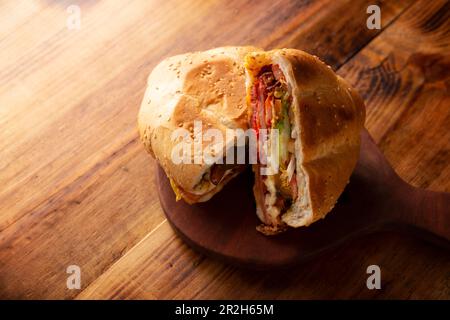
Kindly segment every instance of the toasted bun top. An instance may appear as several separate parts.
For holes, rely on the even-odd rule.
[[[291,210],[284,214],[282,218],[286,224],[296,227],[309,224],[325,216],[332,208],[346,185],[359,157],[360,133],[365,121],[365,109],[363,101],[353,89],[327,65],[314,56],[302,51],[293,49],[280,49],[272,51],[251,53],[247,56],[245,64],[248,76],[247,83],[247,91],[251,86],[254,78],[262,66],[269,64],[278,64],[286,77],[293,98],[292,109],[294,116],[294,126],[298,135],[296,140],[297,178],[297,183],[299,187],[299,197]]]
[[[189,131],[190,136],[193,140],[200,137],[194,137],[194,121],[202,121],[202,131],[212,128],[220,130],[225,138],[225,129],[247,128],[245,94],[245,72],[243,66],[243,59],[248,52],[260,50],[253,47],[223,47],[201,52],[195,52],[175,56],[165,59],[154,68],[148,79],[147,87],[138,117],[138,125],[141,139],[147,149],[160,164],[176,186],[184,191],[198,195],[209,195],[205,198],[200,197],[196,201],[203,201],[208,199],[215,193],[220,190],[221,186],[214,192],[212,187],[196,189],[197,184],[201,181],[203,175],[210,165],[204,163],[194,164],[195,153],[192,151],[192,164],[175,164],[171,159],[172,148],[181,141],[172,141],[171,136],[176,129],[183,128]],[[203,140],[203,150],[210,144]]]

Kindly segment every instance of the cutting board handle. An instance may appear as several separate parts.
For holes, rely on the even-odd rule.
[[[450,194],[442,192],[435,192],[413,187],[405,183],[399,192],[398,203],[402,207],[397,210],[395,209],[397,221],[407,226],[412,227],[419,228],[429,232],[445,240],[450,241]]]
[[[402,180],[393,169],[385,157],[379,149],[367,130],[363,130],[362,135],[361,161],[357,171],[357,176],[362,177],[371,188],[371,197],[378,199],[377,203],[378,218],[385,221],[408,227],[409,230],[419,231],[420,229],[450,242],[450,194],[442,192],[434,192],[414,187]],[[417,232],[423,235],[428,236],[423,232]]]

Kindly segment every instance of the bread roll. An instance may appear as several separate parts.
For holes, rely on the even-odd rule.
[[[195,52],[175,56],[165,59],[155,67],[149,76],[147,86],[138,117],[138,126],[141,139],[146,149],[157,161],[169,178],[178,199],[183,198],[187,203],[205,202],[222,189],[225,184],[243,169],[244,165],[229,166],[217,164],[195,163],[195,157],[206,149],[210,150],[215,141],[203,141],[201,150],[192,150],[190,163],[174,163],[171,156],[174,149],[180,141],[173,141],[172,134],[178,129],[186,129],[193,140],[203,138],[200,134],[194,130],[195,121],[201,121],[202,133],[211,128],[219,130],[225,139],[221,153],[225,154],[226,149],[234,146],[234,141],[225,138],[226,129],[248,129],[245,87],[245,71],[243,65],[243,60],[246,54],[260,49],[253,47],[223,47],[201,52]],[[211,175],[217,178],[212,179]]]

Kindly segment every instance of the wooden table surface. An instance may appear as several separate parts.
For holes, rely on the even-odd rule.
[[[225,45],[254,45],[266,48],[289,47],[303,49],[319,56],[357,88],[367,104],[367,128],[399,175],[413,186],[450,193],[450,2],[441,0],[358,1],[342,0],[307,1],[153,0],[112,1],[100,0],[58,1],[54,0],[18,1],[9,0],[0,2],[0,298],[129,298],[188,298],[285,299],[334,298],[426,298],[450,299],[450,255],[447,250],[404,235],[388,232],[364,237],[290,270],[282,272],[254,272],[224,265],[194,252],[175,236],[162,213],[156,191],[154,162],[141,146],[136,129],[136,117],[149,73],[159,60],[173,54]],[[382,30],[368,30],[366,7],[374,2],[381,7]],[[382,290],[368,290],[366,268],[372,264],[381,266]],[[81,289],[68,290],[66,267],[77,264],[81,269]],[[66,27],[72,14],[68,8],[72,3],[80,6],[80,30]]]

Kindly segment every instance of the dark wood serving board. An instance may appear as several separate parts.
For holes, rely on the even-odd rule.
[[[293,229],[275,236],[265,236],[256,231],[255,227],[259,222],[255,213],[255,205],[252,193],[253,177],[250,169],[230,183],[209,201],[201,204],[189,205],[183,201],[177,201],[163,170],[158,168],[158,181],[160,201],[168,220],[177,234],[193,248],[207,255],[235,265],[260,269],[289,266],[298,263],[345,241],[363,234],[389,228],[394,228],[400,231],[408,231],[445,246],[450,244],[450,194],[427,191],[413,187],[399,178],[377,147],[368,133],[364,129],[359,161],[349,183],[333,209],[326,218],[307,227]]]

